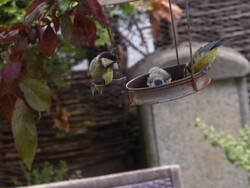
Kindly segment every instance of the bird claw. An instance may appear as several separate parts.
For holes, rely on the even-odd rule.
[[[187,64],[184,69],[184,77],[187,77],[188,73],[192,74],[192,70],[191,69]]]
[[[126,81],[127,81],[127,77],[121,77],[123,78],[114,79],[112,80],[111,85],[125,85]]]
[[[96,95],[95,94],[96,89],[94,85],[95,84],[91,84],[91,89],[90,87],[92,96]]]

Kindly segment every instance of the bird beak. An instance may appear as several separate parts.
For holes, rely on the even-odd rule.
[[[172,81],[172,79],[168,79],[166,82],[166,84],[170,84]]]

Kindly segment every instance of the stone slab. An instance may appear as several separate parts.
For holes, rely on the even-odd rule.
[[[214,82],[207,88],[194,95],[189,96],[179,100],[161,104],[153,105],[153,111],[159,157],[160,165],[175,164],[180,164],[182,171],[182,175],[185,188],[245,188],[247,181],[246,175],[241,170],[237,169],[227,161],[222,151],[211,146],[209,142],[204,140],[201,131],[194,127],[194,119],[198,116],[200,117],[208,123],[215,126],[216,130],[221,131],[221,130],[229,132],[235,136],[241,126],[241,119],[239,97],[235,79],[229,79],[227,80]]]

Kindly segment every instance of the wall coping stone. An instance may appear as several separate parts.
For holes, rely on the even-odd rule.
[[[217,59],[213,64],[211,69],[207,72],[211,77],[216,80],[220,79],[244,77],[250,73],[250,64],[248,60],[240,53],[233,49],[228,47],[220,47],[218,51]],[[167,47],[169,48],[163,48],[159,49],[147,56],[129,69],[128,73],[128,77],[131,79],[140,74],[145,73],[152,67],[155,66],[164,67],[171,66],[176,64],[176,60],[175,49]],[[178,46],[180,63],[185,63],[189,61],[190,55],[188,44],[189,43],[185,42]],[[193,42],[192,47],[193,45],[193,53],[201,46],[207,43],[201,43]]]

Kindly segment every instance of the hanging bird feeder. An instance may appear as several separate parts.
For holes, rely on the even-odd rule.
[[[126,84],[126,88],[128,92],[129,100],[130,104],[132,105],[155,104],[169,101],[178,99],[195,93],[206,87],[211,83],[211,79],[204,70],[194,74],[192,71],[191,75],[186,77],[184,74],[186,65],[179,63],[178,49],[177,44],[176,33],[171,0],[169,0],[169,4],[171,16],[172,29],[173,33],[176,52],[177,65],[165,68],[166,71],[170,74],[172,78],[172,82],[170,84],[166,84],[156,87],[147,87],[147,81],[148,73],[141,75],[131,80]],[[192,62],[192,49],[190,29],[190,25],[189,4],[189,0],[186,0],[186,13],[188,25],[188,31],[190,54],[190,58]]]
[[[165,84],[161,86],[151,88],[146,85],[147,81],[148,74],[144,74],[137,77],[133,79],[126,84],[126,87],[128,91],[129,100],[130,104],[135,105],[151,104],[155,104],[169,101],[178,99],[192,94],[208,86],[212,79],[204,72],[199,72],[190,76],[184,78],[183,71],[186,65],[175,65],[164,69],[172,75],[173,75],[173,81],[169,84]]]

